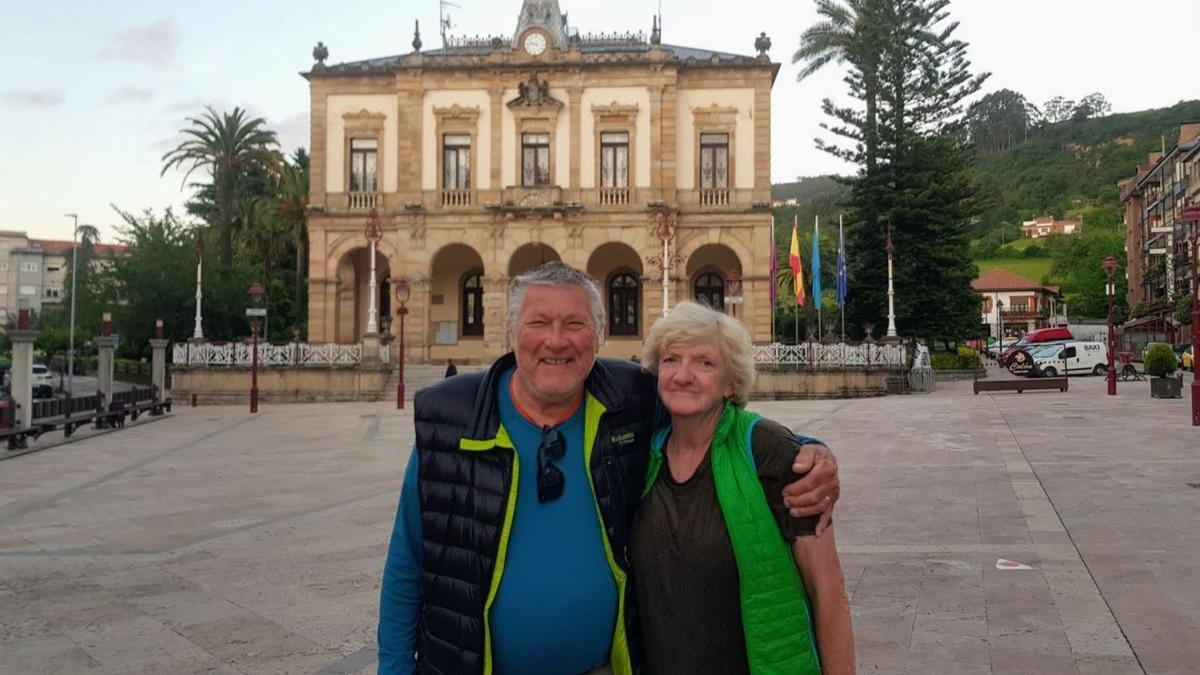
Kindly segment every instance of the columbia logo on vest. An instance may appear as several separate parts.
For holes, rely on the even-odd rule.
[[[620,434],[610,436],[610,442],[614,444],[625,445],[631,444],[635,442],[635,433],[631,431]]]

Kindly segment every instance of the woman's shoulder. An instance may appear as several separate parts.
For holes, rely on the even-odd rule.
[[[785,472],[791,475],[791,467],[800,446],[796,439],[794,432],[783,425],[770,419],[762,418],[755,425],[751,434],[751,450],[760,472]]]

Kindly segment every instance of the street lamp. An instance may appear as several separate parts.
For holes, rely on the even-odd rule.
[[[392,283],[394,287],[398,306],[397,313],[400,318],[398,365],[397,409],[404,409],[405,386],[404,381],[405,347],[405,318],[408,312],[406,305],[410,293],[408,280],[403,277],[393,279]]]
[[[267,313],[265,308],[259,306],[265,294],[264,290],[260,283],[254,282],[248,291],[253,306],[246,309],[246,315],[249,319],[252,331],[252,360],[250,402],[250,414],[258,413],[258,385],[257,381],[258,363],[258,339],[260,324],[260,319],[265,319]]]
[[[1003,341],[1004,335],[1003,312],[1004,304],[1003,300],[997,299],[996,303],[998,324],[998,332],[999,344],[997,361],[1000,366],[1004,368],[1004,345]]]
[[[370,266],[367,334],[374,335],[378,334],[377,315],[377,303],[378,299],[377,291],[376,256],[377,244],[382,238],[383,234],[377,209],[372,208],[369,215],[367,226],[365,230],[365,235],[369,243]]]
[[[1115,291],[1113,277],[1117,262],[1113,256],[1107,256],[1102,264],[1107,276],[1106,292],[1108,305],[1107,323],[1108,333],[1107,366],[1107,395],[1116,396],[1116,372],[1114,364],[1114,343],[1115,339],[1113,321],[1113,300]]]
[[[69,333],[67,390],[68,399],[73,396],[73,378],[75,318],[75,312],[76,294],[75,290],[78,271],[76,266],[77,262],[77,252],[78,214],[68,213],[64,217],[71,217],[73,221],[71,273]]]
[[[1192,282],[1191,330],[1192,366],[1193,378],[1191,390],[1192,414],[1192,426],[1200,426],[1200,382],[1197,378],[1197,368],[1196,364],[1197,354],[1200,350],[1200,300],[1197,295],[1200,290],[1200,272],[1198,272],[1198,258],[1200,258],[1200,206],[1192,206],[1184,210],[1179,220],[1192,223],[1193,229],[1191,252]]]

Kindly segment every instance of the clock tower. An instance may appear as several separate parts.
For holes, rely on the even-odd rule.
[[[567,50],[567,22],[566,15],[562,14],[557,0],[524,0],[512,44],[513,49],[537,56],[544,52],[547,46],[551,46],[560,51]],[[533,37],[540,34],[541,38]]]

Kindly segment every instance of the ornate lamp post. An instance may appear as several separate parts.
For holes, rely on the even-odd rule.
[[[398,365],[397,409],[404,409],[405,390],[404,377],[405,353],[405,318],[408,312],[406,305],[410,292],[408,280],[403,277],[393,279],[398,308],[397,313],[400,318]]]
[[[192,339],[195,341],[203,340],[201,304],[202,294],[202,261],[204,250],[203,238],[197,230],[195,247],[197,259],[195,302],[194,333]]]
[[[1116,265],[1116,259],[1112,256],[1107,256],[1102,264],[1107,276],[1106,292],[1108,305],[1107,322],[1108,335],[1107,356],[1107,394],[1111,396],[1116,395],[1116,372],[1114,364],[1114,346],[1115,336],[1113,322],[1113,300],[1115,291],[1113,276]]]
[[[1192,365],[1193,380],[1191,387],[1192,419],[1193,426],[1200,426],[1200,384],[1196,363],[1197,356],[1200,351],[1200,300],[1197,295],[1200,290],[1200,275],[1198,259],[1200,255],[1200,206],[1192,206],[1184,210],[1180,219],[1183,222],[1191,222],[1194,230],[1191,240],[1192,293],[1191,304],[1191,327]]]
[[[678,212],[660,204],[660,208],[653,231],[662,244],[662,251],[660,255],[647,256],[646,261],[649,265],[661,267],[663,292],[662,299],[662,315],[666,316],[669,312],[670,302],[669,296],[670,276],[670,267],[683,261],[680,255],[671,255],[671,243],[676,234]]]
[[[369,215],[365,235],[369,243],[370,267],[368,316],[367,333],[373,335],[378,333],[377,310],[377,289],[376,252],[377,244],[381,239],[383,234],[377,210],[372,208]]]
[[[260,324],[260,319],[266,318],[266,308],[259,306],[265,294],[264,290],[260,283],[256,282],[247,290],[253,306],[246,309],[246,315],[249,319],[252,332],[252,359],[250,401],[250,413],[258,413],[258,389],[257,382],[258,360],[258,339]]]
[[[892,227],[890,221],[888,225],[887,242],[886,248],[888,259],[888,287],[887,291],[888,303],[888,327],[886,337],[896,339],[898,336],[895,324],[894,303],[893,268],[893,258],[894,248],[892,240]]]

